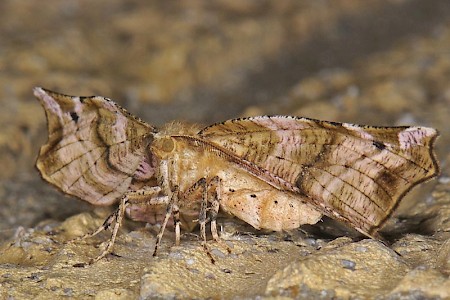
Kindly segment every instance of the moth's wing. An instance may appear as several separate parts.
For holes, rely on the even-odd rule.
[[[147,146],[151,141],[154,128],[133,116],[110,100],[102,97],[75,97],[60,94],[36,87],[33,94],[38,98],[45,110],[48,123],[48,142],[41,147],[36,165],[44,179],[51,183],[66,193],[78,197],[95,205],[108,205],[112,203],[129,189],[143,184],[152,180],[155,169],[153,159],[149,153]]]
[[[221,149],[229,158],[242,167],[277,188],[291,191],[307,197],[314,206],[328,216],[348,222],[361,232],[369,236],[374,236],[377,230],[390,215],[401,198],[415,185],[437,175],[439,169],[433,149],[434,142],[438,134],[435,129],[423,127],[374,127],[321,121],[303,118],[277,116],[275,117],[258,117],[232,120],[210,126],[199,132],[200,137]]]

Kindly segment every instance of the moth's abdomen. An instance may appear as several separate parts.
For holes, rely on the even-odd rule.
[[[290,230],[295,229],[305,224],[315,224],[321,219],[322,213],[317,210],[312,206],[307,204],[303,201],[298,196],[272,189],[260,190],[238,189],[233,192],[225,192],[221,204],[222,209],[235,216],[243,220],[257,229],[264,229],[276,231]]]
[[[304,224],[314,224],[318,222],[323,214],[309,204],[307,204],[308,199],[292,193],[283,191],[276,189],[252,175],[244,172],[235,167],[231,167],[218,173],[222,180],[222,198],[220,204],[222,209],[231,214],[243,220],[258,229],[265,229],[278,231],[294,229]]]

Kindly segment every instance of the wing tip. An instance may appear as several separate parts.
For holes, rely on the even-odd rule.
[[[32,89],[35,97],[44,105],[55,101],[55,100],[59,94],[57,93],[41,87],[35,87]]]
[[[34,96],[40,99],[46,95],[47,94],[45,89],[41,87],[35,87],[32,89],[33,91]]]

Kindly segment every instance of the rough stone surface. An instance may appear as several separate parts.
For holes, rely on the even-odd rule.
[[[450,279],[441,275],[443,274],[435,270],[431,270],[424,268],[417,268],[417,269],[410,271],[390,293],[387,298],[395,299],[405,295],[420,295],[425,298],[448,299],[450,296]]]
[[[333,1],[186,1],[181,4],[127,0],[25,2],[7,0],[0,3],[0,41],[0,299],[95,298],[99,299],[208,298],[316,298],[441,299],[450,298],[450,127],[448,123],[450,115],[450,7],[446,0],[374,1],[341,0]],[[102,223],[113,208],[92,208],[85,203],[60,194],[40,179],[33,165],[39,148],[45,141],[45,116],[30,90],[36,84],[65,93],[85,95],[99,94],[113,98],[146,121],[157,125],[175,119],[209,123],[245,115],[278,114],[297,115],[335,121],[377,125],[422,125],[438,128],[441,133],[436,150],[443,170],[440,178],[413,190],[403,201],[383,230],[388,246],[369,240],[361,240],[352,230],[326,219],[318,224],[288,233],[258,232],[236,220],[221,219],[224,244],[208,243],[216,262],[212,264],[198,242],[197,231],[183,235],[181,247],[173,247],[173,233],[166,232],[158,257],[152,257],[156,228],[130,222],[121,230],[113,254],[91,266],[80,267],[101,252],[109,233],[73,244],[68,241],[92,230]]]
[[[304,287],[311,293],[320,294],[324,292],[339,298],[346,298],[355,297],[366,298],[376,295],[383,295],[386,291],[390,291],[399,283],[409,270],[408,264],[396,253],[379,242],[371,240],[364,240],[360,242],[334,246],[330,244],[304,259],[291,264],[283,270],[277,272],[270,280],[267,285],[266,294],[274,296],[282,295],[297,298],[305,292]]]

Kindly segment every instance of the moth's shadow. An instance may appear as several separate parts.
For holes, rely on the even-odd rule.
[[[393,217],[387,222],[385,226],[380,232],[389,242],[393,242],[399,239],[408,234],[417,234],[425,236],[429,236],[435,233],[435,231],[431,223],[435,217],[435,215],[427,215],[405,216],[399,216]]]
[[[301,226],[302,231],[304,231],[307,236],[312,238],[319,239],[331,240],[336,238],[345,236],[350,237],[353,239],[358,239],[364,236],[359,233],[359,232],[349,227],[342,223],[325,216],[323,216],[321,220],[317,223],[313,225],[305,225]]]
[[[426,236],[432,235],[434,231],[430,225],[430,221],[432,221],[434,217],[433,215],[419,215],[417,216],[407,216],[409,217],[402,216],[392,217],[379,232],[384,239],[390,244],[391,244],[408,234],[418,234]],[[342,223],[325,216],[324,215],[321,222],[313,225],[304,225],[300,228],[306,232],[307,236],[318,239],[333,239],[344,236],[350,237],[356,241],[365,237],[353,228],[349,227]]]

